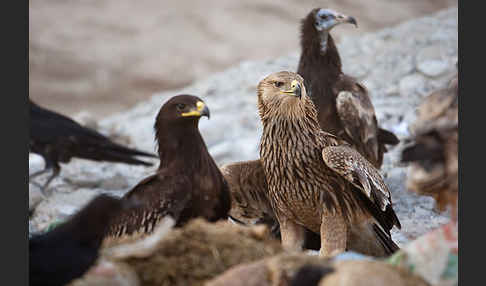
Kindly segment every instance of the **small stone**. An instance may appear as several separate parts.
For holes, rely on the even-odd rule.
[[[29,153],[29,174],[42,170],[44,167],[44,162],[43,158],[39,155],[33,153]]]
[[[393,86],[389,86],[385,91],[385,94],[388,96],[397,96],[401,93],[399,93],[399,89],[398,86],[394,85],[391,85]]]
[[[80,209],[79,207],[72,205],[61,205],[63,206],[58,206],[58,211],[59,215],[63,217],[67,217],[72,215]]]
[[[448,63],[445,61],[432,60],[428,60],[417,64],[417,69],[423,74],[430,77],[437,77],[443,74],[447,71],[448,67]]]
[[[400,80],[399,86],[400,94],[403,96],[409,96],[413,95],[420,94],[420,90],[425,84],[425,80],[423,76],[419,74],[415,73],[404,77]]]
[[[418,71],[427,76],[432,78],[437,77],[444,74],[449,68],[449,64],[442,50],[442,48],[438,45],[428,47],[424,48],[417,54],[416,59],[416,66]]]
[[[29,211],[33,211],[38,204],[44,199],[40,189],[39,187],[33,184],[29,184]]]

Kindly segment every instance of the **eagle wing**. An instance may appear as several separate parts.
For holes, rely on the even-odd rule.
[[[390,230],[395,224],[398,228],[402,227],[392,208],[391,196],[387,186],[376,168],[354,149],[348,146],[329,146],[322,149],[322,157],[326,165],[332,170],[341,176],[361,191],[372,204],[372,211],[379,221]]]
[[[219,168],[228,183],[231,197],[231,205],[230,216],[234,219],[246,223],[253,223],[267,217],[274,217],[270,203],[267,196],[268,192],[267,183],[261,161],[257,160],[246,161],[227,164]]]
[[[351,89],[339,91],[337,92],[336,105],[337,113],[346,134],[353,141],[353,145],[367,158],[374,163],[381,161],[379,151],[379,130],[375,113],[374,108],[368,95],[367,91],[364,86],[356,82]]]
[[[125,195],[123,199],[133,199],[141,203],[142,206],[124,213],[116,217],[111,224],[109,233],[113,236],[117,236],[128,235],[139,232],[146,233],[151,232],[157,223],[165,216],[169,215],[177,222],[185,208],[187,208],[192,196],[191,189],[192,189],[191,182],[184,176],[173,176],[163,173],[158,173],[144,179]]]

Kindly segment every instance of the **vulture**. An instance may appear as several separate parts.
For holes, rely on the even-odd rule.
[[[383,153],[387,151],[386,145],[395,145],[399,143],[399,139],[391,132],[379,127],[375,114],[374,108],[367,91],[366,87],[355,79],[343,73],[340,56],[330,32],[333,27],[343,23],[350,23],[357,26],[356,20],[352,17],[344,15],[328,9],[315,8],[301,22],[301,53],[297,73],[303,77],[310,96],[317,110],[319,125],[323,130],[332,134],[349,143],[362,155],[377,168],[381,167],[383,160]]]
[[[144,205],[132,211],[125,212],[113,219],[110,223],[109,237],[116,237],[140,233],[151,233],[154,227],[164,216],[169,215],[176,221],[175,227],[180,227],[193,218],[201,217],[211,222],[227,218],[231,203],[227,183],[209,152],[198,128],[200,117],[205,116],[209,118],[210,114],[208,107],[200,98],[190,95],[179,95],[171,98],[162,106],[156,118],[154,127],[156,139],[158,143],[158,152],[160,160],[160,164],[156,173],[144,179],[123,196],[125,200],[136,199]]]
[[[29,280],[30,285],[44,285],[61,286],[81,276],[94,264],[98,257],[98,251],[105,235],[108,229],[108,222],[112,217],[125,210],[133,209],[139,206],[138,202],[127,200],[123,201],[119,199],[103,194],[98,196],[91,201],[71,218],[47,233],[34,235],[29,241]]]
[[[68,117],[40,106],[29,99],[30,109],[30,132],[29,151],[41,155],[45,162],[45,168],[30,175],[29,180],[43,174],[52,169],[53,173],[41,188],[42,193],[44,194],[52,180],[59,175],[61,169],[60,162],[67,163],[74,157],[83,159],[140,165],[150,166],[153,164],[136,159],[134,156],[156,157],[155,155],[133,149],[128,148],[114,142],[105,136],[96,131],[83,126]]]
[[[407,188],[422,195],[432,196],[436,200],[439,210],[443,210],[450,205],[452,218],[455,222],[457,218],[458,176],[458,81],[457,74],[451,81],[448,87],[430,94],[419,107],[417,119],[412,128],[413,137],[407,140],[409,144],[402,151],[402,162],[411,164],[407,178]]]
[[[378,170],[358,152],[346,142],[320,128],[316,108],[306,92],[303,78],[298,74],[286,71],[270,74],[260,82],[257,87],[259,113],[263,128],[260,144],[260,158],[268,187],[268,198],[280,227],[282,246],[288,250],[300,250],[305,240],[305,228],[320,234],[321,241],[320,256],[332,256],[349,249],[348,236],[352,236],[352,230],[360,226],[360,240],[366,240],[377,248],[381,248],[385,254],[391,254],[399,248],[391,238],[390,230],[395,226],[401,228],[400,223],[392,207],[391,195]]]

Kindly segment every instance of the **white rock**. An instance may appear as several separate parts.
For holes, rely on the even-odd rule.
[[[443,48],[439,45],[434,45],[422,49],[418,54],[416,58],[416,65],[418,70],[423,74],[430,77],[437,77],[446,73],[447,70],[451,68],[451,65],[444,53]]]
[[[435,60],[427,60],[417,64],[417,69],[422,73],[425,75],[432,77],[436,77],[445,73],[449,67],[449,63],[445,61]]]
[[[400,81],[399,86],[400,94],[404,97],[416,95],[420,94],[426,80],[423,76],[417,73],[416,73],[403,77]]]
[[[44,198],[39,187],[31,183],[29,185],[29,211],[33,211],[35,208]]]

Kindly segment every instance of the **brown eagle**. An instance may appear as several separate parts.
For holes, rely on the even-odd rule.
[[[411,129],[414,135],[411,139],[411,143],[402,150],[402,162],[412,162],[407,179],[407,188],[420,194],[435,197],[440,211],[451,205],[453,221],[457,219],[458,173],[458,77],[456,76],[451,81],[447,88],[435,92],[428,96],[419,107],[417,120]]]
[[[275,218],[268,196],[268,187],[266,182],[264,170],[260,160],[253,160],[249,161],[237,162],[223,165],[220,169],[228,184],[231,198],[231,209],[229,213],[230,217],[234,220],[246,224],[252,224],[260,222],[265,222]]]
[[[356,20],[352,17],[340,14],[328,9],[315,8],[302,20],[301,29],[301,54],[297,73],[303,77],[309,94],[317,109],[319,125],[325,131],[335,135],[349,143],[370,162],[377,168],[381,167],[383,160],[383,153],[387,151],[386,144],[395,145],[399,143],[399,139],[391,132],[379,127],[372,102],[365,87],[355,79],[342,73],[340,56],[330,32],[332,28],[342,23],[350,23],[357,26]]]
[[[258,160],[243,161],[225,164],[220,168],[228,184],[231,198],[231,209],[229,213],[230,218],[238,223],[247,225],[258,224],[264,224],[268,226],[272,235],[276,238],[280,239],[281,237],[279,225],[270,203],[268,187],[262,163]],[[320,247],[320,236],[306,229],[306,234],[304,248],[318,250]],[[354,249],[360,252],[367,251],[363,249]],[[368,254],[373,255],[373,253]]]
[[[260,144],[260,158],[268,185],[270,203],[279,223],[283,246],[288,249],[301,249],[304,241],[305,228],[320,234],[321,240],[320,255],[331,256],[349,248],[347,238],[353,228],[358,225],[367,225],[367,232],[364,227],[362,236],[368,236],[388,252],[393,252],[398,248],[391,238],[390,231],[394,225],[401,229],[399,221],[393,209],[390,193],[377,169],[348,144],[332,134],[322,131],[319,125],[316,109],[311,99],[307,96],[303,78],[295,73],[284,71],[269,75],[259,83],[257,88],[259,113],[263,127],[263,132]]]
[[[210,221],[226,219],[231,203],[227,183],[213,159],[209,153],[198,128],[199,119],[203,116],[210,116],[209,110],[205,103],[198,97],[190,95],[178,95],[168,100],[161,108],[156,119],[155,128],[160,164],[156,173],[144,179],[125,195],[123,199],[131,199],[136,198],[144,206],[119,216],[112,221],[110,232],[111,236],[129,235],[136,232],[146,233],[152,231],[154,226],[167,214],[176,220],[176,226],[181,226],[189,220],[196,217],[202,217]]]

